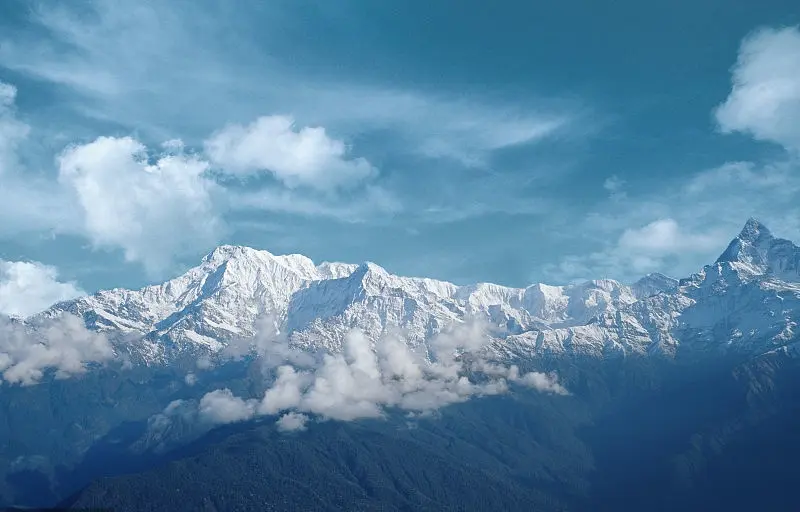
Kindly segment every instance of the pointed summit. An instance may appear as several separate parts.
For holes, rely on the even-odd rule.
[[[745,224],[737,238],[753,242],[760,238],[772,238],[772,235],[768,228],[756,218],[750,217]]]
[[[737,262],[760,266],[769,265],[768,254],[775,239],[767,227],[757,219],[750,217],[737,237],[731,241],[727,248],[717,260],[716,263],[727,262]]]
[[[797,282],[800,278],[800,249],[789,240],[774,237],[766,226],[754,218],[750,218],[740,233],[729,245],[723,254],[717,259],[716,263],[722,263],[726,262],[746,265],[750,273],[761,274],[768,274],[788,282]]]

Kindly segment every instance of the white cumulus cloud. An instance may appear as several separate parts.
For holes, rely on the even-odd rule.
[[[159,274],[167,270],[175,257],[192,253],[199,248],[204,249],[218,241],[223,225],[212,201],[216,185],[212,180],[206,178],[207,162],[183,153],[179,145],[172,145],[171,151],[150,159],[144,145],[131,137],[101,137],[90,143],[71,147],[63,152],[59,159],[59,180],[73,191],[82,207],[85,233],[97,247],[123,249],[126,260],[141,262],[150,273]]]
[[[775,142],[790,150],[800,151],[800,31],[797,26],[778,29],[767,28],[756,31],[742,42],[736,64],[732,72],[732,88],[728,97],[715,111],[718,124],[724,132],[738,131],[750,134],[756,139]]]
[[[236,174],[250,174],[267,170],[288,187],[306,186],[325,190],[354,184],[376,174],[374,167],[364,158],[348,158],[348,148],[344,142],[330,137],[322,126],[296,128],[293,118],[286,116],[262,116],[247,126],[232,124],[213,134],[205,143],[205,150],[211,161],[224,171]]]
[[[86,294],[75,282],[62,282],[58,280],[58,272],[56,268],[39,262],[9,261],[0,260],[0,314],[25,317],[41,311],[57,302],[75,298]]]
[[[247,401],[233,395],[230,389],[225,388],[213,391],[203,396],[199,405],[199,410],[201,417],[214,423],[229,423],[241,421],[252,418],[255,413],[255,404],[251,401]]]
[[[309,418],[305,415],[299,413],[292,412],[282,415],[276,423],[278,429],[284,432],[307,430],[306,424]]]

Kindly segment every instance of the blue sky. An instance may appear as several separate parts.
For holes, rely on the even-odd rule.
[[[610,277],[628,281],[653,270],[683,276],[712,261],[751,215],[760,218],[779,235],[800,240],[797,194],[800,189],[800,7],[789,1],[560,2],[476,1],[373,2],[368,0],[318,1],[7,1],[0,5],[0,187],[0,310],[24,312],[56,297],[115,286],[136,287],[176,275],[221,243],[249,245],[276,253],[303,253],[315,260],[373,261],[393,272],[465,282],[487,281],[519,286],[534,282],[563,283],[587,278]]]

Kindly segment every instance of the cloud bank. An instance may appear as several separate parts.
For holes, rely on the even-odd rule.
[[[44,321],[33,331],[27,326],[16,321],[0,317],[0,374],[5,382],[26,386],[38,383],[42,378],[47,370],[54,370],[56,379],[61,379],[86,372],[88,363],[103,363],[115,356],[112,347],[105,335],[87,330],[81,319],[72,315],[65,315]]]
[[[261,416],[283,415],[278,426],[284,430],[296,430],[304,427],[308,416],[344,421],[383,417],[388,409],[398,409],[410,412],[423,413],[480,396],[494,395],[508,392],[510,383],[553,394],[565,395],[569,392],[559,383],[556,375],[533,372],[521,374],[517,366],[507,366],[488,360],[484,352],[491,340],[481,322],[467,322],[437,334],[429,342],[429,356],[411,348],[398,334],[387,334],[374,342],[357,329],[346,334],[342,353],[325,353],[316,358],[289,348],[287,340],[273,332],[269,335],[260,334],[252,348],[257,353],[270,358],[264,365],[269,369],[274,369],[274,379],[260,399],[246,399],[236,396],[228,389],[219,389],[206,394],[199,402],[200,417],[212,423],[229,423]]]

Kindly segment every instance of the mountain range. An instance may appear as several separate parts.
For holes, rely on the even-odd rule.
[[[58,304],[27,321],[32,324],[67,313],[80,316],[88,329],[107,334],[115,343],[115,351],[145,365],[166,364],[186,356],[213,356],[231,340],[255,336],[259,319],[267,316],[277,322],[295,346],[311,349],[339,350],[345,333],[356,327],[374,339],[391,328],[400,328],[411,345],[420,345],[450,324],[481,317],[493,326],[493,350],[506,356],[583,355],[606,357],[616,354],[661,354],[674,357],[680,345],[682,352],[737,351],[754,354],[792,345],[800,283],[800,250],[792,242],[774,237],[764,225],[752,218],[716,261],[681,281],[655,273],[629,285],[606,279],[564,286],[535,284],[520,289],[485,283],[462,286],[439,280],[394,276],[376,264],[323,263],[318,265],[302,255],[277,256],[265,251],[236,246],[221,246],[204,258],[200,265],[165,283],[137,290],[113,289]]]
[[[511,365],[534,375],[557,375],[568,396],[527,398],[529,405],[563,426],[576,462],[568,470],[554,466],[540,470],[567,487],[585,485],[586,472],[602,465],[604,447],[619,441],[619,424],[636,410],[686,403],[686,423],[697,430],[683,431],[669,420],[652,429],[669,438],[687,436],[690,448],[647,448],[654,459],[615,465],[596,485],[606,492],[622,480],[665,457],[712,457],[695,443],[735,444],[751,425],[762,425],[795,410],[794,398],[779,382],[793,382],[798,352],[796,331],[800,312],[800,247],[772,235],[762,223],[751,218],[715,262],[680,280],[653,273],[629,285],[606,279],[562,286],[535,284],[519,289],[487,283],[462,286],[439,280],[395,276],[376,264],[315,263],[303,255],[280,256],[246,247],[220,246],[182,276],[139,290],[112,289],[61,303],[25,319],[7,319],[0,344],[0,374],[6,382],[0,388],[0,464],[5,480],[0,485],[0,504],[48,505],[59,501],[96,478],[131,471],[150,471],[167,456],[204,439],[214,426],[197,427],[196,414],[172,414],[189,404],[201,409],[208,395],[225,389],[232,403],[251,412],[239,419],[258,417],[255,399],[272,385],[258,361],[265,333],[276,334],[287,346],[281,354],[353,354],[349,338],[355,328],[373,351],[381,352],[381,339],[392,335],[431,366],[442,356],[441,339],[456,326],[479,322],[484,343],[458,358],[476,357],[481,366],[459,366],[477,387],[482,381],[472,370],[503,364],[502,383],[523,382]],[[555,503],[553,510],[570,510],[575,495],[559,491],[542,498],[529,494],[530,481],[518,501],[492,505],[524,509],[534,503]],[[540,447],[530,455],[552,457],[563,438],[542,439],[539,427],[521,433],[505,424],[493,428],[526,436]],[[99,493],[95,485],[69,503],[99,506],[111,487]],[[523,471],[523,467],[493,453],[492,479],[504,471]],[[704,382],[710,393],[686,400],[687,382]],[[745,404],[709,419],[708,414],[733,397]],[[403,408],[386,412],[387,424],[403,425]],[[106,466],[111,457],[128,457],[131,465],[112,470]],[[492,397],[452,407],[491,407]],[[488,451],[484,441],[471,440],[472,456]],[[464,440],[472,436],[462,429],[437,435]],[[449,502],[433,500],[430,509],[447,509]],[[595,424],[591,441],[578,431]],[[169,426],[157,432],[152,427],[169,416]],[[352,495],[369,502],[368,489]],[[303,409],[304,414],[322,414],[319,409]],[[132,501],[115,501],[122,511]],[[419,508],[419,502],[409,499],[405,506]],[[326,447],[327,437],[312,441]],[[53,334],[68,325],[67,335]],[[380,436],[394,436],[379,426]],[[666,474],[655,472],[651,484]],[[486,386],[477,395],[491,395]]]

